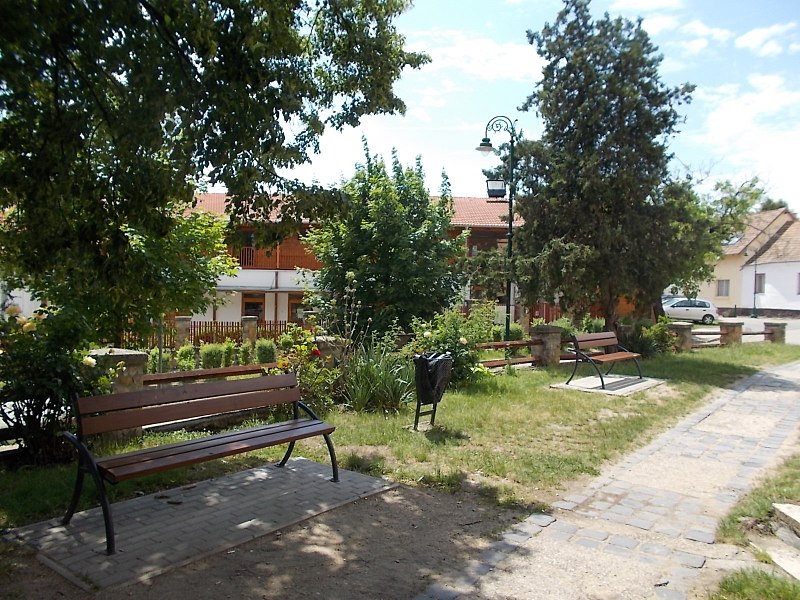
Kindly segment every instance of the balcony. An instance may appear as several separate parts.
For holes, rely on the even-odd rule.
[[[238,252],[232,249],[228,249],[231,255],[238,258],[240,267],[244,269],[289,270],[293,270],[298,267],[314,270],[320,269],[321,263],[298,243],[283,248],[283,244],[270,252],[249,246],[242,247]]]

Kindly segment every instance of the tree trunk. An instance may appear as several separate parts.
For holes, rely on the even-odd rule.
[[[657,322],[660,318],[666,316],[664,311],[663,306],[659,298],[659,300],[653,302],[652,306],[653,318]]]
[[[611,286],[603,286],[601,294],[601,307],[605,320],[605,331],[613,331],[619,335],[618,326],[618,317],[617,313],[618,299]]]

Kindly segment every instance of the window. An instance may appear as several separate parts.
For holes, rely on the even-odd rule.
[[[755,293],[759,293],[763,294],[765,291],[765,273],[757,273],[755,276]]]
[[[717,279],[716,282],[716,296],[721,297],[728,297],[730,294],[730,280],[726,279]]]

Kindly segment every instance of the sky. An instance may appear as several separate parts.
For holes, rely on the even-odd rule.
[[[592,0],[590,7],[595,18],[606,13],[634,20],[638,18],[663,57],[659,72],[664,84],[674,87],[686,82],[696,85],[691,104],[676,107],[685,120],[669,143],[674,173],[692,172],[699,192],[708,194],[716,181],[728,180],[737,185],[757,175],[770,198],[784,201],[800,216],[800,0]],[[405,37],[407,50],[427,52],[433,60],[419,70],[406,69],[394,89],[407,105],[406,115],[378,115],[365,118],[359,127],[324,133],[320,154],[293,173],[300,179],[334,185],[354,175],[356,164],[364,161],[362,137],[366,138],[371,153],[390,161],[394,149],[403,166],[413,166],[418,156],[426,174],[426,184],[433,195],[440,191],[442,170],[448,175],[453,196],[486,197],[484,169],[499,164],[496,157],[485,158],[475,149],[483,137],[488,121],[498,114],[510,118],[525,138],[536,139],[542,132],[542,122],[534,110],[523,112],[518,108],[535,92],[544,63],[527,39],[527,31],[540,31],[546,23],[552,23],[563,6],[562,0],[416,0],[411,8],[395,21],[399,32]],[[495,147],[508,141],[510,135],[502,131],[489,135]]]

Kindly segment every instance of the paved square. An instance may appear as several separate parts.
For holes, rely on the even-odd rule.
[[[105,532],[100,507],[94,508],[75,514],[69,526],[62,526],[59,518],[17,529],[9,534],[36,548],[43,562],[82,588],[92,590],[147,580],[168,570],[238,545],[354,501],[393,488],[395,484],[361,474],[340,469],[340,482],[330,482],[331,467],[304,459],[293,459],[282,469],[271,465],[257,468],[179,488],[112,504],[112,512],[116,531],[117,553],[111,556],[105,555]]]

